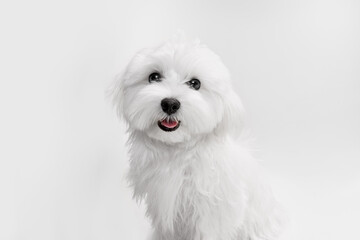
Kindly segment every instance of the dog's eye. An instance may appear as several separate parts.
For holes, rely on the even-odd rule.
[[[199,90],[201,85],[201,82],[197,79],[192,79],[186,83],[192,88],[196,90]]]
[[[161,80],[161,75],[159,73],[155,72],[153,73],[151,73],[148,78],[148,79],[150,83],[155,82],[160,82]]]

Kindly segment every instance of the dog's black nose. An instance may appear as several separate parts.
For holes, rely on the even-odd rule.
[[[161,103],[162,110],[166,113],[170,115],[176,112],[180,107],[180,103],[177,99],[173,98],[166,98],[162,100]]]

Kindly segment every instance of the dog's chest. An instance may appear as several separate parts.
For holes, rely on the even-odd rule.
[[[143,169],[143,173],[137,175],[140,176],[148,176],[146,180],[142,181],[146,185],[143,189],[146,193],[147,197],[148,211],[152,211],[150,215],[154,217],[154,221],[157,225],[161,225],[165,228],[174,230],[175,235],[189,236],[190,237],[194,231],[193,228],[197,219],[197,212],[200,196],[199,187],[201,184],[201,179],[199,177],[200,159],[190,154],[175,154],[166,161],[160,161],[156,159],[152,166],[146,169]],[[149,171],[153,172],[150,175]]]
[[[132,149],[130,174],[129,175],[132,184],[134,188],[134,195],[139,198],[145,197],[147,205],[147,213],[151,218],[155,227],[171,235],[164,239],[195,239],[195,234],[199,232],[196,228],[206,225],[205,220],[212,219],[218,223],[214,227],[227,220],[232,213],[228,212],[229,208],[227,202],[234,202],[238,199],[231,199],[235,192],[225,170],[225,161],[220,161],[226,156],[222,151],[224,148],[217,146],[214,152],[215,147],[210,144],[200,146],[198,144],[194,151],[158,151],[158,148],[142,148]],[[138,149],[147,150],[141,152]],[[209,232],[215,230],[209,228]]]
[[[173,219],[174,230],[175,236],[187,236],[189,240],[193,232],[194,232],[193,227],[195,224],[197,217],[196,211],[197,205],[196,207],[198,195],[197,191],[196,186],[192,178],[192,169],[188,168],[182,172],[182,179],[178,191],[172,194],[175,194],[174,198],[173,211],[174,212]]]
[[[196,183],[196,170],[192,166],[188,166],[183,168],[181,172],[181,179],[179,185],[178,191],[172,193],[174,198],[173,209],[172,208],[173,214],[173,226],[174,230],[172,238],[178,240],[189,239],[193,239],[196,231],[195,227],[199,217],[198,212],[200,201],[200,195],[198,187]]]

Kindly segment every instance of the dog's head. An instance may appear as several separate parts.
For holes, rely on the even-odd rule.
[[[232,89],[230,78],[228,71],[218,56],[197,41],[193,42],[188,42],[181,39],[172,39],[159,47],[145,49],[137,53],[118,80],[114,92],[114,99],[119,115],[125,119],[130,129],[144,132],[150,137],[170,144],[188,141],[193,137],[209,134],[236,134],[242,126],[242,113],[243,109],[239,99]]]

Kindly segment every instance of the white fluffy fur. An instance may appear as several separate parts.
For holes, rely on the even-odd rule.
[[[223,65],[219,57],[198,41],[192,42],[185,41],[182,37],[174,37],[159,47],[145,49],[137,53],[118,80],[114,89],[114,100],[119,114],[127,123],[129,132],[130,166],[128,178],[134,190],[134,197],[138,200],[145,200],[147,205],[147,215],[151,218],[154,229],[153,240],[264,240],[274,239],[279,229],[280,218],[279,209],[268,187],[264,184],[257,164],[247,149],[236,140],[243,126],[243,108],[238,97],[233,90],[227,68]],[[176,131],[166,132],[158,128],[157,121],[167,116],[160,107],[161,100],[168,97],[177,98],[181,103],[181,107],[175,115],[182,123]],[[184,83],[195,77],[201,81],[201,87],[197,92]],[[161,82],[148,83],[148,76],[157,70],[163,77]]]

